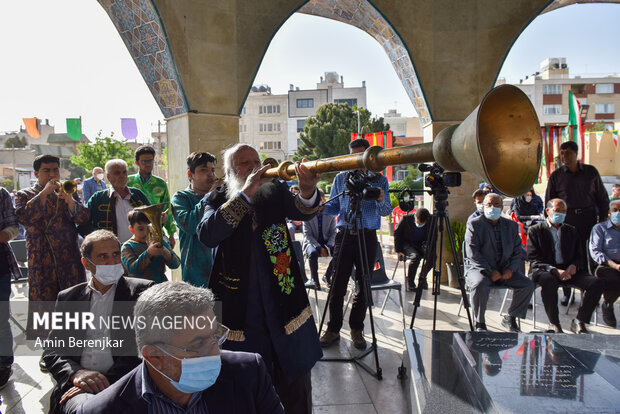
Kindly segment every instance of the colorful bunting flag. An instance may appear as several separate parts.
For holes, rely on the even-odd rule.
[[[617,149],[618,143],[618,131],[616,130],[612,131],[611,131],[614,142],[614,143]]]
[[[81,118],[67,118],[66,120],[67,130],[67,134],[72,140],[76,141],[80,141],[82,136]]]
[[[121,118],[121,127],[122,133],[126,140],[132,140],[136,139],[138,134],[137,127],[137,123],[135,118]]]
[[[40,136],[37,125],[37,119],[36,117],[34,118],[22,118],[25,126],[26,130],[30,137],[35,138],[39,138]]]

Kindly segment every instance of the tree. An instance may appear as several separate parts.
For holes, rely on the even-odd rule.
[[[113,132],[111,132],[109,137],[102,137],[102,131],[99,131],[94,144],[90,143],[83,143],[77,146],[78,155],[72,155],[70,159],[73,164],[83,168],[90,173],[94,167],[104,167],[105,163],[112,159],[121,159],[125,160],[130,168],[133,164],[134,156],[134,151],[130,146],[123,142],[113,139]]]
[[[606,130],[606,126],[604,121],[597,121],[596,123],[591,126],[588,130],[588,132],[600,131],[604,131]]]
[[[14,188],[14,184],[12,179],[10,178],[4,178],[1,183],[2,187],[4,187],[7,191],[11,192]]]
[[[312,160],[326,158],[349,153],[348,146],[350,140],[351,132],[357,132],[357,115],[353,110],[359,110],[362,133],[380,132],[389,129],[389,124],[385,124],[383,118],[371,119],[371,112],[363,108],[351,107],[346,104],[334,104],[328,103],[319,107],[314,117],[308,118],[303,131],[299,136],[302,143],[292,159],[299,160],[306,158]]]
[[[28,145],[27,141],[25,137],[19,138],[16,134],[14,137],[10,138],[7,139],[4,144],[5,148],[24,148]]]

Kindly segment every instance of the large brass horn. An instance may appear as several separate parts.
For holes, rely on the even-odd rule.
[[[152,232],[152,236],[153,240],[163,245],[163,230],[161,222],[161,216],[164,211],[168,208],[169,204],[167,203],[160,203],[154,205],[137,207],[133,210],[140,211],[146,215],[150,222]]]
[[[67,194],[73,194],[76,190],[77,192],[77,184],[75,181],[71,180],[67,180],[63,182],[57,180],[55,183],[60,187],[61,191],[62,191]]]
[[[511,85],[501,85],[491,90],[484,98],[479,106],[459,125],[455,125],[442,130],[432,143],[427,143],[386,149],[376,146],[368,148],[364,153],[346,155],[303,163],[312,171],[320,173],[365,168],[375,172],[383,170],[386,166],[428,162],[436,162],[447,171],[466,171],[476,174],[503,194],[514,196],[522,195],[534,184],[540,168],[542,145],[539,120],[529,98],[518,88]],[[264,173],[264,177],[279,177],[286,180],[292,179],[295,174],[293,162],[285,161],[276,168],[271,168]]]

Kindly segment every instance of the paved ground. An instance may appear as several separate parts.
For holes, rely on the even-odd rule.
[[[403,327],[397,292],[392,290],[385,313],[380,316],[379,311],[386,292],[374,292],[373,296],[376,306],[374,312],[380,364],[383,372],[383,380],[379,381],[359,367],[350,363],[328,362],[318,362],[312,372],[314,413],[362,414],[373,413],[402,413],[406,411],[405,391],[396,373],[401,361],[404,344],[402,332]],[[53,385],[50,375],[39,372],[37,356],[19,356],[24,339],[23,335],[17,327],[13,326],[17,355],[12,378],[6,388],[0,391],[1,402],[0,413],[44,413],[48,412],[49,398]],[[437,330],[468,330],[468,325],[464,311],[459,318],[457,312],[460,300],[460,290],[442,286],[437,315]],[[504,331],[500,324],[501,318],[499,312],[504,290],[492,291],[487,314],[487,327],[493,331]],[[415,329],[432,329],[433,296],[425,291],[416,318]],[[350,341],[347,323],[345,322],[340,344],[326,351],[327,356],[347,356],[357,354]],[[537,329],[545,329],[548,323],[542,305],[539,288],[537,292]],[[412,305],[414,292],[403,292],[407,327],[410,321],[413,309]],[[560,307],[562,325],[568,331],[571,317],[575,317],[577,305],[572,305],[568,316],[564,314],[566,308]],[[386,254],[386,273],[391,277],[396,261],[394,255]],[[606,327],[590,325],[590,331],[609,334],[619,332]],[[522,331],[534,331],[530,312],[527,320],[522,321]],[[327,292],[318,292],[318,303],[321,311],[325,304]],[[402,264],[396,274],[396,280],[403,282]],[[25,325],[25,315],[19,314],[14,316]],[[365,331],[367,340],[370,340],[370,328],[367,322]],[[374,368],[372,354],[364,360]],[[314,295],[311,291],[311,305],[315,306]],[[322,271],[327,267],[324,261],[321,265]],[[391,242],[386,236],[385,241],[388,246]],[[581,297],[577,294],[577,304]],[[24,292],[23,286],[19,291]]]

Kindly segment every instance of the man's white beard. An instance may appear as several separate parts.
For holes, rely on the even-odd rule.
[[[238,177],[236,174],[229,174],[226,178],[226,191],[227,199],[230,199],[236,196],[243,188],[245,184],[246,179]]]

